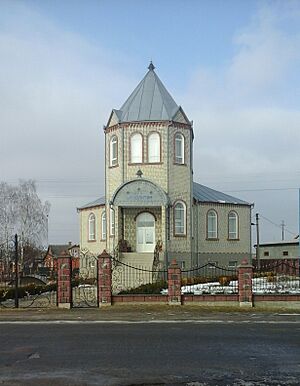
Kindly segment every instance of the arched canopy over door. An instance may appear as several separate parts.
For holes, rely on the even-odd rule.
[[[136,248],[137,252],[154,252],[155,246],[155,219],[152,214],[147,212],[143,212],[138,215],[136,219],[136,237],[137,243]]]
[[[142,178],[140,178],[125,183],[118,188],[114,194],[111,201],[111,205],[126,207],[157,207],[164,206],[168,205],[169,201],[167,194],[158,186],[152,182]]]

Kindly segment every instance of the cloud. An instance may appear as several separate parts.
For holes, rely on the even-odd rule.
[[[300,9],[299,2],[272,2],[264,4],[252,18],[251,23],[242,30],[237,32],[233,39],[235,51],[231,59],[215,68],[200,68],[192,75],[183,99],[183,106],[188,106],[188,114],[195,121],[195,169],[194,173],[195,179],[219,189],[233,192],[256,204],[256,210],[266,211],[266,215],[278,219],[278,223],[284,217],[293,229],[297,229],[297,191],[280,191],[277,195],[267,190],[268,194],[253,191],[257,189],[283,189],[292,187],[296,188],[299,184],[300,166],[300,154],[298,150],[300,141],[299,123],[300,119],[300,79],[299,75],[300,61]],[[265,240],[274,238],[274,229],[266,227]]]

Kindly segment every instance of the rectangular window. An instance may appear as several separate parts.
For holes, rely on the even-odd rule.
[[[283,251],[283,256],[288,256],[288,251]]]
[[[228,266],[230,268],[236,268],[237,266],[237,261],[229,261]]]
[[[264,256],[269,256],[269,251],[265,251],[264,254]]]
[[[110,212],[110,235],[113,236],[115,235],[115,213],[113,209],[111,207]]]
[[[175,162],[179,164],[183,164],[183,142],[182,138],[178,137],[178,139],[176,136],[175,141]]]

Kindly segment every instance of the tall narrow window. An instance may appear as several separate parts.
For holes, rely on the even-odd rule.
[[[175,156],[175,160],[174,160],[176,164],[184,164],[185,160],[184,159],[184,137],[181,133],[177,133],[175,136]]]
[[[174,234],[177,235],[185,235],[186,233],[186,208],[185,203],[184,203],[180,201],[175,204],[174,209]]]
[[[102,240],[106,240],[106,213],[105,210],[102,214],[101,221],[101,238]]]
[[[89,241],[94,241],[96,238],[96,219],[94,214],[92,212],[89,216],[88,223],[88,231]]]
[[[231,240],[238,239],[238,216],[236,212],[232,211],[229,213],[228,220],[228,238]]]
[[[217,239],[218,235],[217,228],[217,213],[213,210],[209,210],[207,214],[207,238],[210,239]]]
[[[116,166],[118,163],[118,143],[117,136],[113,136],[110,141],[110,166]]]
[[[140,133],[136,133],[131,136],[130,141],[131,156],[130,159],[131,163],[142,163],[142,159],[143,149],[142,151],[143,143],[143,139],[141,134]]]
[[[115,213],[113,209],[111,207],[110,212],[110,235],[113,236],[115,235]]]
[[[156,163],[160,162],[160,135],[157,133],[151,133],[148,138],[148,162],[151,163]]]

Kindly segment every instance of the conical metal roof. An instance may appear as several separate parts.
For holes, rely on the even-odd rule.
[[[151,62],[148,68],[149,70],[145,76],[119,110],[117,115],[121,122],[146,121],[150,121],[171,120],[179,109],[179,107],[176,103],[163,84],[155,72],[153,63]]]

